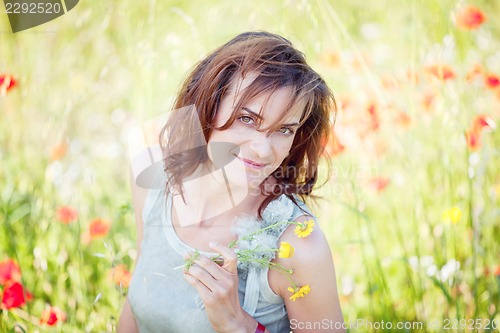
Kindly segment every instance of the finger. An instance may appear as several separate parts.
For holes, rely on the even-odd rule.
[[[228,248],[228,247],[216,242],[210,242],[209,244],[210,248],[211,248],[220,254],[221,254],[224,259],[224,263],[222,267],[223,268],[228,272],[233,275],[237,274],[237,257],[234,251],[234,250]]]
[[[202,256],[194,261],[195,265],[191,266],[186,272],[197,279],[211,290],[213,291],[218,288],[218,281],[224,280],[224,274],[225,270],[222,269],[216,264],[206,257]]]
[[[196,289],[198,293],[203,300],[210,296],[211,292],[211,290],[204,284],[196,278],[191,275],[187,272],[186,271],[183,275],[184,279],[192,286]]]
[[[198,259],[194,260],[194,263],[199,266],[206,270],[213,278],[219,281],[223,279],[224,279],[224,273],[228,273],[225,269],[221,269],[224,263],[224,259],[221,257],[218,262],[213,262],[215,261],[205,256],[200,256]]]
[[[197,266],[199,265],[194,265],[189,268],[189,270],[184,272],[184,273],[189,275],[191,276],[204,285],[208,290],[212,292],[217,289],[217,282],[215,278],[206,270],[204,268]]]

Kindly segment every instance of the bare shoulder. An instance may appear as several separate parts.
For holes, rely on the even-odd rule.
[[[280,239],[281,242],[288,242],[294,249],[294,255],[289,258],[278,258],[273,261],[286,268],[292,270],[291,281],[282,274],[271,272],[269,281],[272,289],[284,299],[290,320],[296,322],[320,322],[324,320],[334,323],[343,322],[342,313],[340,307],[336,281],[336,275],[331,248],[318,222],[314,222],[311,233],[305,237],[300,238],[295,234],[296,225],[292,224],[288,226]],[[300,297],[291,297],[303,286],[308,292]],[[310,216],[304,215],[297,218],[295,222],[304,222],[312,220]],[[313,331],[302,330],[297,327],[293,332],[300,333]],[[330,331],[343,332],[343,330],[333,329]]]
[[[290,258],[275,258],[274,262],[286,268],[294,271],[293,278],[298,283],[307,284],[308,277],[312,274],[317,274],[327,268],[331,273],[333,270],[333,264],[332,253],[330,247],[323,231],[318,223],[314,221],[314,226],[310,226],[312,232],[306,237],[300,238],[295,234],[296,224],[290,224],[280,238],[280,242],[288,242],[294,249],[294,255]],[[284,298],[288,293],[289,281],[281,274],[270,271],[270,284],[272,289],[278,294]],[[312,216],[302,215],[294,221],[304,223],[312,220]]]
[[[314,222],[307,227],[312,229],[312,231],[308,236],[301,238],[298,237],[295,232],[297,226],[293,224],[287,227],[280,240],[282,242],[289,242],[294,248],[294,253],[293,257],[289,258],[287,264],[293,266],[294,272],[294,276],[297,278],[304,276],[304,277],[322,270],[327,267],[333,267],[332,253],[326,237],[318,222]],[[300,222],[304,223],[314,221],[310,216],[304,215],[297,218],[294,222]]]

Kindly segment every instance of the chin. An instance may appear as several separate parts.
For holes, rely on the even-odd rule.
[[[228,175],[228,180],[231,186],[248,190],[249,191],[256,188],[259,188],[259,186],[263,181],[264,180],[259,177],[252,177],[248,175],[244,176],[241,177]]]

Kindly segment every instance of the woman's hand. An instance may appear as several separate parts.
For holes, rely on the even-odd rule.
[[[242,331],[243,327],[247,326],[251,327],[255,322],[241,307],[239,302],[238,291],[237,257],[233,250],[221,244],[213,242],[208,245],[224,258],[224,264],[220,266],[206,256],[200,255],[194,262],[196,265],[191,266],[188,271],[184,271],[184,277],[186,281],[196,288],[203,301],[208,318],[211,323],[213,328],[218,332],[235,332]]]

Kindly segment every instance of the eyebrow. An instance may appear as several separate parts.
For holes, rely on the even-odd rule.
[[[247,112],[253,115],[261,121],[263,120],[263,117],[259,114],[253,111],[246,107],[243,107],[242,109]],[[291,127],[295,126],[299,126],[301,124],[296,122],[294,123],[281,124],[283,125],[281,126]]]

